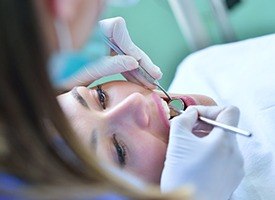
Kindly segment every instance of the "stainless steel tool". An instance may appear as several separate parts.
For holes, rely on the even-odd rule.
[[[202,121],[206,123],[214,126],[218,126],[219,127],[233,132],[239,134],[243,136],[250,137],[252,136],[252,133],[248,131],[240,129],[236,127],[224,124],[220,122],[214,121],[216,120],[209,119],[205,117],[201,116],[197,117]],[[183,109],[179,107],[174,106],[169,108],[174,110],[173,111],[179,115],[179,114],[183,113]],[[179,99],[178,99],[178,100],[182,101]]]
[[[139,73],[151,83],[156,86],[167,96],[168,100],[169,107],[179,114],[181,114],[185,108],[184,102],[181,100],[177,98],[172,98],[153,76],[145,69],[141,66],[138,69],[138,73]],[[222,128],[247,137],[251,137],[252,133],[248,131],[240,129],[236,127],[231,126],[206,118],[202,116],[199,116],[199,119],[204,122],[210,124],[214,126],[217,126]],[[126,55],[118,46],[113,43],[105,36],[103,36],[103,38],[106,44],[118,54],[121,55]],[[175,101],[181,101],[181,103],[177,102]]]

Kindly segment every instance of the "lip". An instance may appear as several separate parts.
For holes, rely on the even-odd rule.
[[[199,103],[193,98],[187,95],[175,95],[177,96],[172,96],[172,100],[174,98],[180,99],[184,102],[185,108],[185,110],[188,106],[199,105]],[[167,97],[160,97],[167,102],[168,104],[169,102],[169,101]]]
[[[170,123],[166,116],[165,110],[164,109],[162,105],[161,98],[156,93],[152,93],[153,100],[154,100],[157,106],[160,118],[161,118],[161,120],[163,123],[166,129],[167,128],[169,131],[170,127]]]
[[[185,109],[189,106],[198,105],[198,104],[192,97],[183,95],[184,96],[180,96],[176,97],[179,98],[183,101],[186,106]]]

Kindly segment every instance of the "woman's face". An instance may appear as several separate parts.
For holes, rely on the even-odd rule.
[[[144,180],[153,183],[159,183],[161,174],[164,164],[165,157],[169,136],[169,109],[166,102],[162,99],[163,95],[158,92],[152,91],[130,82],[120,81],[107,83],[95,88],[89,89],[85,87],[76,87],[71,91],[57,97],[62,108],[72,125],[77,134],[86,146],[95,150],[96,154],[106,162],[117,166],[126,171],[137,175]],[[206,105],[213,105],[214,103],[209,97],[194,95],[181,96],[187,105],[201,104]]]

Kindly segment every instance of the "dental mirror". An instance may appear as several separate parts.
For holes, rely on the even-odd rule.
[[[182,111],[186,109],[185,106],[184,102],[180,99],[178,98],[172,98],[170,102],[169,101],[169,106],[173,106],[172,107],[178,110],[182,110]]]
[[[170,119],[171,119],[176,116],[177,116],[182,113],[180,112],[183,111],[187,108],[186,107],[184,103],[181,99],[177,98],[171,98],[171,99],[168,103],[168,105],[170,109]]]

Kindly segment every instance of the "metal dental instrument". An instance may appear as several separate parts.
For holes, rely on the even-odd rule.
[[[167,96],[168,100],[169,107],[176,112],[178,113],[176,114],[181,114],[185,108],[184,105],[184,104],[181,99],[175,98],[171,98],[169,94],[166,91],[150,73],[141,66],[138,68],[138,72],[151,83],[156,86]],[[239,134],[243,136],[249,137],[253,134],[249,132],[238,128],[221,123],[201,116],[199,116],[199,119],[204,122],[210,124],[214,126],[217,126],[222,128]],[[119,47],[110,41],[107,37],[103,35],[103,39],[106,44],[119,55],[126,55]],[[171,105],[177,101],[181,101],[181,108],[177,108],[177,106]]]
[[[211,125],[220,127],[227,130],[234,132],[243,136],[250,137],[252,136],[252,133],[248,131],[240,129],[236,127],[228,125],[218,122],[214,120],[209,119],[201,116],[197,117],[202,121],[206,123]],[[172,109],[179,114],[183,113],[183,110],[180,110],[174,107]]]
[[[252,133],[248,131],[240,129],[236,127],[230,126],[216,121],[200,116],[199,117],[200,120],[212,125],[220,127],[227,130],[232,131],[239,134],[243,136],[250,137],[252,136]]]
[[[138,70],[138,74],[139,73],[147,80],[152,84],[158,87],[167,97],[169,101],[169,102],[173,100],[172,99],[168,93],[166,91],[152,75],[146,70],[141,66],[136,70]],[[121,55],[126,55],[119,47],[110,41],[107,37],[103,35],[103,39],[106,44],[113,50],[118,54]]]

